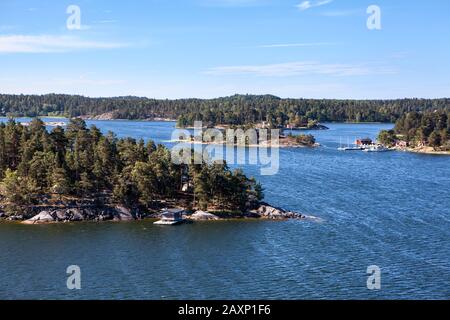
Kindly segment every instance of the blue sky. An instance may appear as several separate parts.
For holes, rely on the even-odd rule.
[[[133,95],[159,98],[214,97],[236,94],[272,94],[284,97],[369,99],[416,97],[433,98],[450,96],[450,2],[446,0],[414,1],[402,0],[185,0],[133,0],[123,1],[89,0],[56,1],[51,0],[0,0],[0,93],[24,93],[28,94],[65,93],[93,96]],[[69,5],[77,5],[81,10],[81,30],[68,30],[66,24],[68,17],[66,10]],[[366,11],[369,5],[378,5],[381,10],[381,30],[368,30],[366,23],[369,16]]]

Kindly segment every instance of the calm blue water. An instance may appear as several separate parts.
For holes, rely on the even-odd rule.
[[[274,205],[320,217],[322,222],[303,221],[269,222],[262,221],[199,223],[172,228],[154,227],[151,222],[26,226],[14,224],[0,224],[0,298],[63,299],[117,299],[245,299],[249,298],[270,299],[450,299],[450,157],[422,155],[396,152],[375,154],[338,152],[339,141],[369,136],[374,138],[381,129],[390,129],[391,125],[369,124],[364,125],[330,124],[331,130],[313,132],[323,147],[318,149],[281,149],[280,173],[274,176],[260,176],[258,167],[244,166],[246,172],[257,177],[264,184],[267,201]],[[104,131],[112,130],[120,136],[130,136],[163,142],[169,140],[174,123],[160,123],[116,121],[91,121]],[[65,269],[70,265],[80,265],[82,272],[82,290],[75,292],[67,290]],[[366,270],[371,264],[382,268],[382,290],[368,291]]]

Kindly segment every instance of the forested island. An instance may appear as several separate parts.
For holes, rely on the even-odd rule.
[[[311,126],[311,121],[326,122],[395,122],[408,112],[420,112],[440,110],[450,111],[450,99],[409,99],[387,100],[346,100],[284,99],[270,95],[236,95],[228,97],[213,99],[195,99],[161,100],[137,97],[91,98],[81,96],[54,94],[47,95],[0,95],[0,116],[26,117],[47,116],[81,117],[103,119],[151,120],[157,119],[170,120],[177,120],[180,127],[192,126],[194,121],[203,121],[205,126],[212,127],[222,124],[239,126],[264,123],[273,128],[285,128],[289,127],[300,128]]]
[[[378,137],[379,142],[387,146],[401,150],[424,153],[435,153],[450,154],[450,112],[440,111],[432,112],[411,112],[404,115],[397,121],[394,130],[386,131],[382,131]]]
[[[224,146],[265,148],[269,147],[280,148],[317,147],[320,146],[313,135],[309,134],[304,134],[294,135],[292,131],[288,134],[277,132],[278,138],[274,140],[272,136],[273,133],[267,130],[264,134],[264,138],[262,140],[260,129],[245,131],[245,128],[240,131],[238,130],[233,130],[229,131],[224,129],[218,129],[213,133],[205,133],[205,136],[196,136],[191,134],[186,136],[182,135],[177,139],[169,142],[178,142],[190,145],[198,144],[207,145],[220,145]]]
[[[36,118],[27,127],[12,120],[0,124],[0,217],[12,220],[25,220],[41,213],[46,217],[51,215],[55,221],[108,220],[124,220],[156,216],[162,208],[181,207],[189,211],[197,209],[208,210],[230,217],[239,217],[248,216],[259,212],[263,215],[274,209],[261,202],[264,196],[262,186],[252,178],[248,178],[241,170],[230,170],[226,164],[211,163],[179,165],[172,163],[170,151],[164,146],[131,138],[118,138],[111,132],[105,135],[95,126],[88,127],[82,119],[76,118],[71,120],[66,129],[58,127],[49,132],[42,121]]]

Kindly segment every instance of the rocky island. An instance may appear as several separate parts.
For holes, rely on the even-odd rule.
[[[193,127],[183,128],[185,129],[194,129],[194,134],[181,132],[177,138],[168,142],[184,143],[190,145],[198,144],[207,145],[222,145],[227,146],[273,148],[289,148],[312,147],[320,147],[314,136],[310,134],[304,134],[294,135],[292,131],[286,135],[283,131],[277,130],[269,130],[264,128],[242,127],[217,126],[213,128],[202,127],[204,128]]]

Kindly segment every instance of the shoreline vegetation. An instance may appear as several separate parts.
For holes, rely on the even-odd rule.
[[[170,151],[165,146],[130,138],[118,138],[111,132],[105,135],[95,126],[88,128],[83,119],[71,119],[66,128],[57,127],[48,132],[43,121],[35,118],[25,127],[12,119],[0,125],[0,219],[11,221],[27,221],[31,223],[90,221],[126,221],[157,217],[166,208],[184,208],[189,214],[200,210],[214,212],[220,218],[254,218],[277,219],[304,218],[303,215],[272,207],[262,201],[264,197],[262,186],[253,178],[249,178],[240,170],[230,170],[226,164],[209,163],[180,165],[172,164]]]
[[[240,126],[265,122],[272,128],[303,127],[311,121],[325,122],[384,123],[392,123],[408,112],[432,112],[436,110],[442,110],[449,111],[450,99],[446,98],[436,99],[359,100],[315,99],[297,99],[281,98],[271,95],[239,95],[210,99],[179,99],[175,100],[132,97],[91,98],[77,95],[52,94],[42,95],[14,95],[0,94],[0,116],[23,117],[54,116],[64,116],[68,118],[84,117],[99,120],[103,119],[148,120],[158,119],[170,121],[176,119],[181,127],[191,126],[196,121],[201,121],[209,127],[221,124],[226,124]]]
[[[393,130],[381,131],[378,138],[379,142],[394,150],[410,152],[422,154],[445,155],[450,155],[450,112],[440,111],[425,112],[424,113],[412,112],[406,114],[397,121]]]
[[[114,117],[114,113],[110,112],[107,113],[98,115],[82,115],[78,117],[86,121],[90,120],[99,121],[110,121],[114,120],[121,121],[134,121],[132,120],[138,121],[159,122],[177,122],[177,119],[167,118],[158,117],[141,119],[124,119],[116,118]]]
[[[392,148],[397,151],[403,152],[407,152],[420,154],[437,155],[450,155],[450,150],[448,151],[439,151],[432,147],[421,147],[409,148],[397,147]]]

